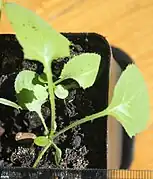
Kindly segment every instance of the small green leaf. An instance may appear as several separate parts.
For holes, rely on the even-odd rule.
[[[9,100],[2,98],[0,98],[0,104],[3,104],[17,109],[21,109],[21,107],[17,104]]]
[[[43,74],[39,75],[38,80],[42,83],[43,83],[47,84],[48,82],[47,81],[47,77],[45,73],[41,73]]]
[[[48,94],[46,90],[47,88],[41,85],[37,84],[34,86],[34,93],[36,98],[40,100],[46,100],[48,98]]]
[[[150,115],[149,99],[147,87],[145,83],[144,79],[141,73],[138,68],[135,65],[131,64],[133,65],[129,65],[126,69],[121,75],[115,87],[113,96],[112,100],[110,104],[106,110],[108,114],[114,116],[123,126],[130,137],[134,136],[138,133],[142,131],[147,127],[147,123],[149,119]]]
[[[58,147],[57,146],[54,142],[54,147],[56,151],[55,154],[55,159],[56,165],[59,165],[60,161],[61,161],[62,153],[61,149]]]
[[[70,55],[70,51],[69,47],[70,43],[68,39],[66,38],[61,34],[57,32],[46,22],[33,12],[15,3],[5,3],[4,9],[5,7],[6,14],[16,34],[16,36],[24,51],[24,57],[28,59],[37,60],[42,63],[45,64],[50,64],[52,60],[61,57],[69,56]]]
[[[92,53],[85,53],[74,57],[65,65],[63,70],[62,71],[60,78],[62,79],[66,79],[71,78],[77,81],[81,87],[85,88],[84,89],[89,87],[93,85],[96,79],[99,68],[100,63],[101,59],[100,55]]]
[[[32,71],[26,70],[22,71],[17,75],[15,82],[15,89],[17,97],[18,102],[22,108],[27,109],[30,111],[36,111],[39,116],[45,129],[45,133],[48,134],[48,129],[45,123],[45,121],[41,113],[41,107],[46,101],[48,97],[48,93],[46,90],[47,88],[41,85],[40,86],[40,82],[38,79],[38,74]]]
[[[28,109],[31,111],[37,111],[37,112],[41,110],[41,105],[45,102],[48,97],[48,92],[46,91],[46,87],[43,86],[39,84],[38,78],[38,74],[35,73],[35,72],[27,70],[23,70],[25,71],[21,71],[17,76],[15,82],[15,90],[17,94],[17,98],[19,103],[23,108],[27,108]]]
[[[32,71],[26,70],[24,70],[20,72],[17,76],[15,82],[15,89],[16,93],[22,92],[21,91],[23,88],[25,89],[32,90],[33,90],[34,86],[35,86],[34,82],[36,81],[38,75],[34,72]]]
[[[39,136],[34,139],[34,143],[38,146],[44,147],[50,143],[52,142],[46,137],[44,136]]]
[[[69,93],[67,89],[66,89],[61,85],[57,85],[55,89],[55,94],[58,98],[63,99],[65,99],[67,97]]]

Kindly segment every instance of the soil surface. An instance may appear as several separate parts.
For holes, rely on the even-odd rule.
[[[38,116],[35,112],[31,112],[24,110],[20,111],[0,104],[0,166],[7,166],[11,167],[16,166],[27,167],[31,167],[36,159],[41,148],[34,145],[31,140],[16,141],[15,137],[18,132],[27,132],[36,134],[38,136],[43,135],[44,129]],[[66,132],[56,139],[56,143],[62,150],[62,159],[60,165],[61,168],[72,168],[76,169],[91,168],[106,168],[106,139],[107,127],[105,118],[89,122]],[[8,99],[17,102],[14,87],[14,81],[16,76],[20,71],[25,69],[35,71],[40,74],[43,72],[43,66],[39,63],[35,61],[23,60],[23,54],[22,49],[13,35],[9,36],[0,36],[0,97]],[[56,99],[57,127],[57,131],[70,124],[71,122],[91,114],[99,111],[105,107],[107,98],[106,100],[102,92],[94,87],[89,88],[86,90],[79,88],[77,84],[73,82],[76,88],[70,90],[69,96],[64,100]],[[55,167],[54,154],[54,149],[50,149],[44,156],[38,167],[49,168]],[[51,68],[52,68],[55,81],[59,76],[64,65],[69,59],[65,58],[54,61]],[[42,107],[42,112],[48,127],[50,126],[50,113],[49,102],[46,102]],[[80,46],[80,44],[76,44],[75,46],[71,46],[71,55],[78,54],[86,51],[90,51],[89,47]],[[67,80],[64,85],[68,85],[73,80]],[[102,102],[103,98],[105,102]]]

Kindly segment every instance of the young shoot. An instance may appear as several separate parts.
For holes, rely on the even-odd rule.
[[[53,75],[51,67],[53,61],[59,58],[70,57],[70,41],[61,34],[57,32],[46,22],[34,13],[27,9],[14,3],[4,3],[4,9],[9,20],[16,34],[17,39],[23,48],[24,56],[25,59],[38,61],[42,63],[44,67],[44,74],[39,75],[32,71],[26,70],[20,72],[17,76],[15,82],[15,88],[18,104],[12,102],[2,98],[0,98],[0,103],[19,109],[25,109],[36,112],[40,118],[45,129],[44,136],[38,136],[34,138],[34,143],[37,145],[43,147],[33,166],[34,168],[38,166],[38,164],[47,150],[52,146],[55,150],[55,161],[57,165],[59,165],[62,155],[61,149],[56,145],[55,140],[61,134],[77,126],[90,121],[95,120],[108,115],[114,116],[122,125],[125,129],[128,135],[131,137],[142,131],[146,128],[149,117],[150,108],[149,107],[149,100],[147,88],[143,76],[137,66],[133,64],[129,65],[121,75],[115,87],[112,100],[108,107],[104,110],[81,119],[77,120],[68,126],[59,131],[56,131],[56,109],[55,98],[65,99],[69,93],[67,89],[60,83],[65,80],[70,78],[76,81],[83,90],[94,85],[99,69],[101,61],[102,60],[100,55],[93,53],[83,53],[72,58],[64,66],[58,80],[53,82]],[[51,117],[51,126],[47,126],[41,112],[41,107],[48,99],[50,103]]]

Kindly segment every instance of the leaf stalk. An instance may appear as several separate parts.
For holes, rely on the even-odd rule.
[[[50,65],[47,63],[48,64],[44,65],[47,78],[48,84],[49,97],[51,108],[51,128],[49,136],[50,139],[53,133],[54,131],[55,133],[56,127],[56,123],[55,118],[56,118],[55,103],[54,92],[54,88],[52,74]]]
[[[107,115],[108,115],[108,113],[107,109],[106,109],[102,111],[91,115],[90,116],[86,116],[86,117],[79,120],[77,120],[71,124],[55,134],[52,138],[52,140],[56,139],[58,136],[67,131],[77,126],[92,120],[97,119],[101,117],[103,117]],[[46,146],[41,152],[38,157],[33,167],[35,168],[38,164],[42,157],[51,145],[50,146]],[[53,141],[52,144],[54,144]]]

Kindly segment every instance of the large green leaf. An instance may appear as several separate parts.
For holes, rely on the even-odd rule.
[[[14,3],[5,3],[5,6],[6,14],[16,34],[16,36],[23,48],[25,58],[30,59],[37,60],[43,63],[49,64],[53,58],[55,59],[61,57],[69,56],[70,52],[70,51],[69,47],[70,43],[67,38],[66,38],[62,35],[54,30],[51,26],[37,15],[31,11],[21,6]]]
[[[111,102],[106,111],[107,111],[108,115],[111,115],[115,117],[123,126],[130,137],[131,137],[142,131],[147,127],[147,123],[149,119],[150,115],[149,99],[147,87],[145,83],[144,79],[138,67],[133,64],[129,65],[126,69],[121,75],[115,87],[113,97]]]
[[[77,81],[81,87],[85,88],[84,89],[89,87],[93,85],[97,76],[101,59],[100,55],[93,53],[85,53],[77,56],[75,56],[65,65],[63,70],[62,71],[60,78],[65,79],[71,78]]]

